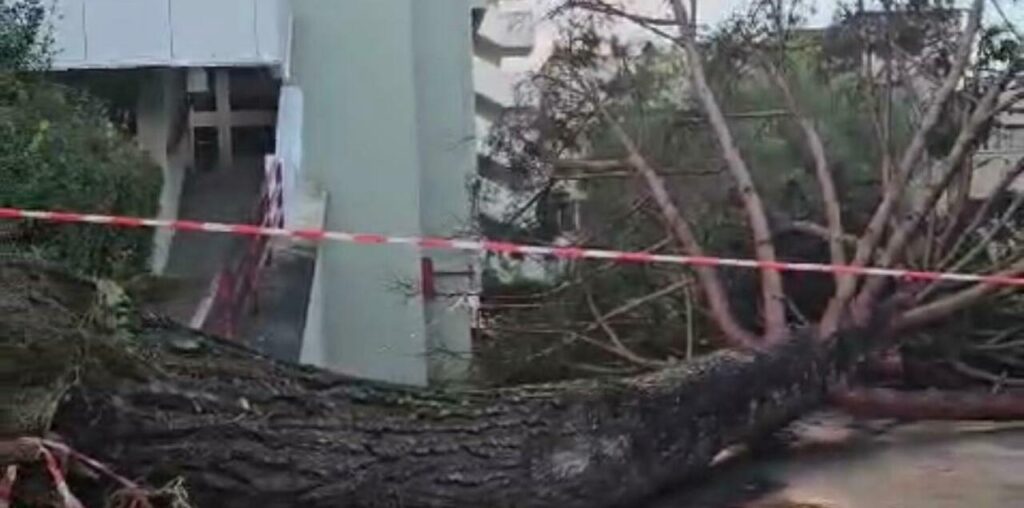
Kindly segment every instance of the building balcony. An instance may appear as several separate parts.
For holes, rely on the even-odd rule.
[[[290,37],[291,17],[289,0],[56,0],[52,21],[55,46],[54,69],[123,68],[151,66],[172,67],[258,66],[283,66],[286,62]]]
[[[476,32],[477,55],[498,63],[502,58],[513,57],[524,57],[530,55],[534,49],[536,41],[535,17],[532,8],[527,2],[506,0],[502,2],[496,2],[483,12],[483,17]]]
[[[476,92],[478,96],[487,100],[495,107],[494,117],[497,117],[501,110],[512,108],[516,106],[516,87],[523,76],[518,74],[506,72],[500,67],[483,58],[474,57],[473,66],[473,74]]]

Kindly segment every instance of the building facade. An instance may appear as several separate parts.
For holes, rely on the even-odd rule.
[[[261,149],[274,154],[282,162],[287,226],[399,235],[451,236],[473,232],[470,181],[475,175],[482,125],[478,118],[510,102],[500,67],[500,57],[528,53],[533,42],[527,11],[488,0],[85,0],[56,0],[53,26],[57,48],[53,70],[88,81],[114,73],[135,85],[134,128],[140,143],[165,171],[160,215],[172,219],[231,202],[261,170]],[[472,350],[470,335],[480,263],[475,255],[404,248],[288,244],[278,249],[311,260],[310,277],[288,292],[306,304],[297,336],[296,360],[357,376],[413,385],[462,380],[468,373]],[[154,271],[163,273],[215,259],[212,238],[190,239],[160,231],[155,241]],[[217,220],[244,219],[244,205],[232,212],[203,218]]]

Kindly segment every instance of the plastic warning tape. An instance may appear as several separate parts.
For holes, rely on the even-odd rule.
[[[241,224],[172,220],[48,211],[0,208],[0,220],[35,220],[56,223],[72,223],[93,224],[127,228],[156,228],[187,232],[202,232],[251,236],[282,237],[319,242],[329,241],[362,245],[397,245],[412,246],[430,250],[450,250],[491,253],[504,255],[545,257],[570,260],[591,259],[643,264],[671,264],[698,267],[728,267],[789,272],[840,274],[895,278],[910,281],[940,281],[1011,286],[1024,286],[1024,278],[1011,274],[985,275],[921,271],[893,268],[884,268],[778,261],[772,262],[747,259],[659,254],[574,247],[528,245],[486,240],[399,236],[352,233],[322,230],[297,230]]]

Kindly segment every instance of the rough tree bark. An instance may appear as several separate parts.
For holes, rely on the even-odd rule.
[[[433,392],[365,383],[321,371],[273,362],[236,345],[204,337],[180,327],[152,320],[141,323],[129,339],[94,332],[83,282],[24,265],[0,265],[0,354],[20,353],[22,361],[3,363],[2,379],[44,379],[37,387],[25,380],[17,390],[0,390],[0,436],[12,436],[24,430],[23,400],[27,391],[53,391],[53,379],[70,379],[51,427],[74,447],[156,484],[182,475],[199,506],[412,507],[492,506],[527,507],[596,507],[630,503],[702,471],[723,448],[775,430],[822,400],[834,368],[833,355],[810,340],[795,339],[767,353],[725,353],[639,377],[600,381],[595,380],[490,391]],[[57,375],[42,375],[56,356],[64,366]]]

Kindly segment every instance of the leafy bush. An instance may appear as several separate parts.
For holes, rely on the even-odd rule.
[[[5,72],[47,68],[50,59],[51,37],[46,23],[47,13],[42,0],[0,0],[0,70]]]
[[[153,216],[157,211],[161,177],[159,169],[121,132],[110,123],[101,104],[79,92],[40,80],[6,75],[0,77],[0,172],[0,206],[142,216]],[[21,224],[11,236],[15,238],[4,250],[29,251],[43,258],[60,262],[87,273],[101,275],[127,275],[144,269],[152,242],[150,231],[117,230],[106,227],[75,225]]]
[[[146,216],[156,214],[161,180],[160,171],[127,137],[110,123],[104,105],[83,93],[45,81],[41,72],[49,66],[51,42],[43,0],[0,0],[0,140],[0,206],[7,207]],[[127,276],[143,270],[149,255],[151,235],[148,231],[128,231],[96,226],[7,223],[0,222],[0,253],[30,254],[60,263],[89,274],[109,276]]]

